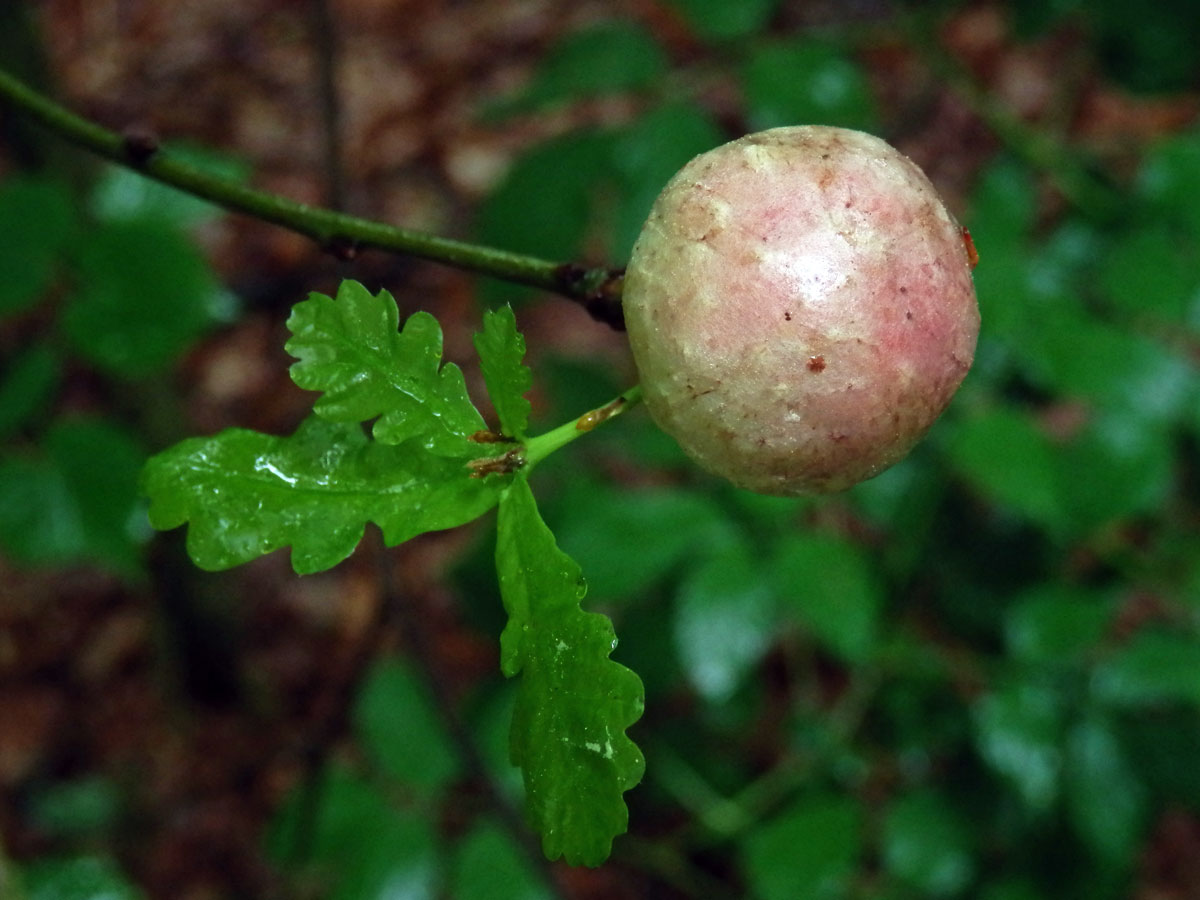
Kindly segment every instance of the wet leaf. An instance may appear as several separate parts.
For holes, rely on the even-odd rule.
[[[503,484],[501,477],[473,478],[462,460],[425,453],[413,445],[393,446],[371,441],[357,424],[338,424],[311,417],[290,437],[277,437],[234,428],[212,437],[189,439],[150,459],[143,474],[143,490],[150,499],[150,519],[155,528],[170,529],[189,522],[188,552],[199,567],[212,570],[228,568],[289,545],[292,549],[292,565],[298,573],[309,573],[329,568],[350,555],[369,521],[379,525],[389,547],[425,532],[453,527],[475,519],[495,504]]]
[[[506,305],[496,310],[485,313],[482,331],[476,334],[474,340],[487,390],[504,435],[519,440],[524,438],[532,406],[525,396],[532,386],[532,371],[522,363],[526,350],[524,337],[517,331],[514,312]]]
[[[611,622],[603,615],[583,611],[579,605],[586,590],[579,566],[561,551],[540,516],[526,480],[518,477],[500,501],[496,563],[503,601],[509,620],[501,638],[501,669],[507,677],[520,677],[510,737],[511,759],[523,770],[528,814],[550,859],[564,858],[570,864],[600,865],[610,853],[612,839],[627,829],[628,814],[622,795],[640,780],[644,770],[643,754],[624,732],[643,712],[643,689],[638,675],[608,658],[617,643]]]
[[[287,326],[293,335],[284,348],[299,360],[291,366],[292,378],[300,388],[324,392],[313,406],[317,415],[332,422],[350,423],[374,420],[374,438],[389,445],[416,439],[428,451],[449,456],[481,455],[466,437],[487,427],[468,397],[462,373],[453,363],[442,364],[442,332],[436,320],[429,313],[418,312],[407,319],[403,331],[398,331],[399,313],[395,301],[386,290],[374,295],[356,281],[344,280],[335,299],[315,292],[294,307]]]

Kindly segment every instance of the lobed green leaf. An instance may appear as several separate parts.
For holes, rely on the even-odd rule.
[[[510,735],[510,757],[523,770],[528,811],[548,859],[565,858],[569,864],[598,865],[608,857],[613,837],[626,830],[629,816],[621,795],[639,781],[644,771],[644,756],[624,732],[643,712],[643,689],[638,675],[608,658],[617,643],[611,623],[604,615],[582,611],[579,604],[586,590],[578,565],[560,550],[539,513],[525,478],[517,478],[501,499],[498,523],[497,563],[502,599],[510,620],[501,637],[501,666],[506,677],[521,676]]]
[[[526,350],[524,338],[516,328],[515,315],[508,305],[485,314],[482,331],[475,335],[474,342],[480,361],[485,384],[504,435],[519,440],[524,438],[532,406],[525,396],[532,386],[532,371],[522,363]]]
[[[377,523],[390,547],[424,532],[449,528],[471,521],[496,503],[504,482],[498,478],[474,479],[462,460],[420,451],[414,444],[398,447],[371,441],[358,425],[330,422],[314,417],[305,421],[293,436],[278,437],[232,428],[212,437],[189,439],[151,458],[143,473],[143,491],[150,499],[150,519],[155,528],[170,529],[189,522],[188,552],[199,567],[211,570],[229,568],[288,545],[292,547],[292,567],[300,574],[328,569],[348,556],[360,540],[366,522]]]
[[[318,416],[336,423],[357,423],[375,419],[373,435],[381,443],[397,445],[416,438],[427,451],[445,456],[478,455],[478,449],[465,439],[486,425],[468,397],[462,372],[453,363],[441,364],[442,332],[435,318],[424,311],[410,316],[400,332],[398,308],[391,294],[384,289],[374,296],[360,283],[348,279],[340,285],[336,299],[315,292],[294,307],[287,324],[293,336],[284,348],[299,360],[291,366],[291,376],[299,387],[324,393],[313,406]]]

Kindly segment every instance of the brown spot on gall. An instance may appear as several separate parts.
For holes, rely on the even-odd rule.
[[[976,267],[979,261],[979,255],[974,243],[969,228],[963,227],[961,231],[969,265],[972,270]]]
[[[817,356],[810,356],[807,364],[807,368],[810,372],[817,373],[824,371],[826,364],[824,357],[819,355]]]

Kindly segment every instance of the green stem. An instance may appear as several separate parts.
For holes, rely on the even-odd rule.
[[[642,390],[640,385],[635,385],[608,403],[542,434],[529,439],[526,443],[524,459],[526,467],[531,468],[547,456],[608,420],[617,416],[634,406],[642,400]]]
[[[384,224],[297,202],[219,177],[179,160],[151,136],[114,132],[79,116],[0,69],[0,98],[63,138],[99,156],[232,211],[237,211],[307,236],[331,251],[347,254],[369,247],[409,254],[508,281],[551,291],[588,304],[594,315],[603,319],[599,306],[611,306],[619,296],[621,271],[560,263]],[[614,320],[609,309],[607,321]]]

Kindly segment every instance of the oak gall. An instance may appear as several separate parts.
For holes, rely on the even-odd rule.
[[[964,234],[918,166],[885,142],[865,133],[824,126],[796,126],[749,135],[694,158],[665,186],[634,247],[624,286],[624,317],[649,412],[699,465],[741,487],[768,494],[791,495],[840,490],[875,475],[905,456],[946,407],[971,365],[980,321]]]

